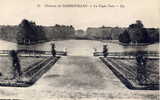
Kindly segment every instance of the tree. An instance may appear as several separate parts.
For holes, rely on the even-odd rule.
[[[160,39],[159,32],[160,34],[159,30],[154,28],[149,28],[151,29],[147,29],[147,32],[151,34],[148,34],[150,39],[149,40],[150,43],[159,42],[159,37]]]
[[[136,24],[137,28],[144,28],[144,26],[141,20],[136,20]]]
[[[18,34],[18,43],[26,44],[35,43],[41,40],[46,40],[46,37],[42,27],[40,26],[36,26],[35,22],[29,21],[25,19],[23,20],[22,21],[19,25],[19,29],[20,27]]]
[[[74,36],[75,32],[75,30],[73,26],[72,25],[70,26],[60,25],[56,24],[53,29],[53,31],[52,29],[54,36],[55,34],[57,38],[61,39],[65,39],[72,38]]]
[[[143,21],[137,20],[135,24],[133,24],[129,25],[129,28],[128,28],[131,41],[134,43],[146,43],[150,42],[150,38],[146,28],[144,28],[144,26],[142,22]]]
[[[120,33],[119,40],[120,42],[125,43],[130,43],[131,41],[129,34],[127,30],[125,30],[121,35]]]
[[[141,20],[136,20],[136,23],[129,25],[129,28],[144,28],[144,26]]]

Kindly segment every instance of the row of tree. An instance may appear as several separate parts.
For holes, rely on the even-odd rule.
[[[69,39],[74,37],[75,31],[74,27],[71,25],[70,26],[60,25],[56,24],[55,26],[48,27],[44,27],[45,29],[44,30],[46,34],[46,36],[49,40],[58,39]]]
[[[56,24],[55,26],[44,26],[36,25],[36,23],[32,21],[29,21],[25,19],[23,20],[22,20],[20,24],[15,26],[0,26],[0,38],[6,40],[19,43],[20,44],[33,44],[37,43],[42,42],[53,40],[62,39],[66,39],[74,37],[75,31],[74,27],[72,26],[60,25]]]
[[[126,28],[116,27],[106,27],[104,26],[96,28],[89,27],[86,31],[82,30],[75,30],[75,29],[72,25],[68,26],[64,25],[60,25],[56,24],[55,26],[44,26],[36,25],[36,23],[25,19],[17,26],[0,26],[0,38],[5,40],[17,42],[20,44],[31,44],[39,42],[43,42],[52,40],[63,39],[93,39],[98,40],[96,39],[111,40],[118,40],[123,43],[150,43],[159,42],[159,30],[154,28],[144,28],[144,27],[143,23],[139,20],[135,21],[137,22],[128,26],[130,27]]]
[[[126,29],[125,28],[117,27],[107,27],[104,26],[100,27],[91,27],[87,28],[86,33],[85,31],[85,36],[83,33],[83,36],[89,39],[91,39],[98,40],[96,39],[100,40],[98,39],[107,40],[118,40],[119,34],[122,33],[124,33],[122,32]]]
[[[72,38],[74,36],[75,30],[73,26],[68,26],[55,24],[57,25],[49,27],[39,26],[34,23],[36,22],[29,21],[25,19],[19,24],[20,31],[19,29],[18,38],[19,43],[23,43],[27,41],[27,42],[32,43],[36,43],[40,41],[47,41],[55,39],[65,39]]]

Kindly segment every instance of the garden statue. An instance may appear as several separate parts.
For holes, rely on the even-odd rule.
[[[53,43],[51,43],[51,52],[53,57],[57,56],[56,55],[55,44]]]
[[[19,79],[22,73],[21,70],[20,61],[19,60],[17,51],[13,50],[11,50],[10,53],[10,55],[12,59],[12,65],[14,69],[14,78],[18,78]]]
[[[106,57],[107,57],[108,53],[108,50],[107,45],[103,45],[103,56]]]
[[[146,78],[146,59],[145,59],[143,54],[142,53],[138,53],[136,56],[137,66],[138,64],[137,71],[137,80],[138,80],[140,84],[144,84],[146,80],[147,76]]]

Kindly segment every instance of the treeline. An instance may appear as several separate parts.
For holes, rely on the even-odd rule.
[[[128,27],[123,27],[125,28],[119,27],[104,27],[104,26],[96,28],[87,28],[87,31],[83,33],[82,32],[82,30],[79,30],[79,34],[81,34],[80,33],[84,35],[79,35],[80,39],[81,38],[94,39],[112,40],[118,40],[123,43],[152,43],[159,42],[159,35],[160,29],[156,28],[144,28],[144,27],[143,23],[139,20],[137,20],[135,24],[128,25],[130,26]]]
[[[75,30],[73,26],[69,26],[61,25],[56,24],[55,26],[46,26],[36,25],[36,23],[32,21],[29,21],[25,19],[18,25],[16,26],[0,26],[0,37],[1,39],[9,41],[18,43],[19,44],[33,44],[41,42],[44,42],[52,40],[63,39],[69,39],[74,37]]]
[[[9,41],[16,42],[17,36],[18,30],[19,32],[19,27],[17,26],[0,26],[0,39]]]
[[[87,28],[86,32],[86,36],[85,37],[89,39],[95,39],[98,40],[96,39],[100,40],[98,39],[109,40],[118,40],[119,39],[119,35],[124,32],[125,28],[115,27],[109,27],[101,26],[103,27],[93,28],[91,27]]]
[[[45,34],[48,40],[57,40],[66,39],[70,39],[76,37],[74,36],[75,34],[75,30],[73,26],[72,25],[70,26],[60,25],[56,24],[55,26],[50,26],[48,27],[44,26],[44,28],[43,26]]]
[[[102,40],[118,40],[123,43],[150,43],[159,42],[159,29],[153,28],[144,28],[144,27],[143,23],[139,20],[134,24],[129,25],[129,27],[104,27],[106,26],[98,27],[94,27],[96,28],[91,27],[87,28],[86,32],[85,30],[78,29],[80,30],[75,30],[75,29],[72,25],[68,26],[64,25],[59,25],[57,24],[53,26],[46,26],[36,25],[36,23],[32,21],[29,21],[25,19],[18,25],[14,26],[0,26],[0,39],[6,40],[19,43],[20,44],[32,44],[40,42],[44,42],[52,40],[74,39],[83,39]]]

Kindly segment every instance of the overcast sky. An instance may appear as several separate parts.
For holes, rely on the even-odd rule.
[[[103,25],[106,26],[114,26],[125,27],[132,23],[133,23],[138,19],[143,21],[145,27],[160,27],[160,4],[159,0],[0,0],[0,24],[3,25],[3,24],[8,25],[16,25],[20,23],[22,19],[26,19],[35,21],[37,24],[44,25],[52,25],[59,24],[72,25],[78,29],[84,29],[88,27],[99,27]],[[62,8],[48,7],[44,7],[45,4],[53,5],[58,4],[106,4],[104,5],[112,4],[116,5],[121,4],[126,6],[123,8],[116,7],[114,8],[109,7],[103,8]],[[41,5],[41,7],[37,7],[37,3]]]

